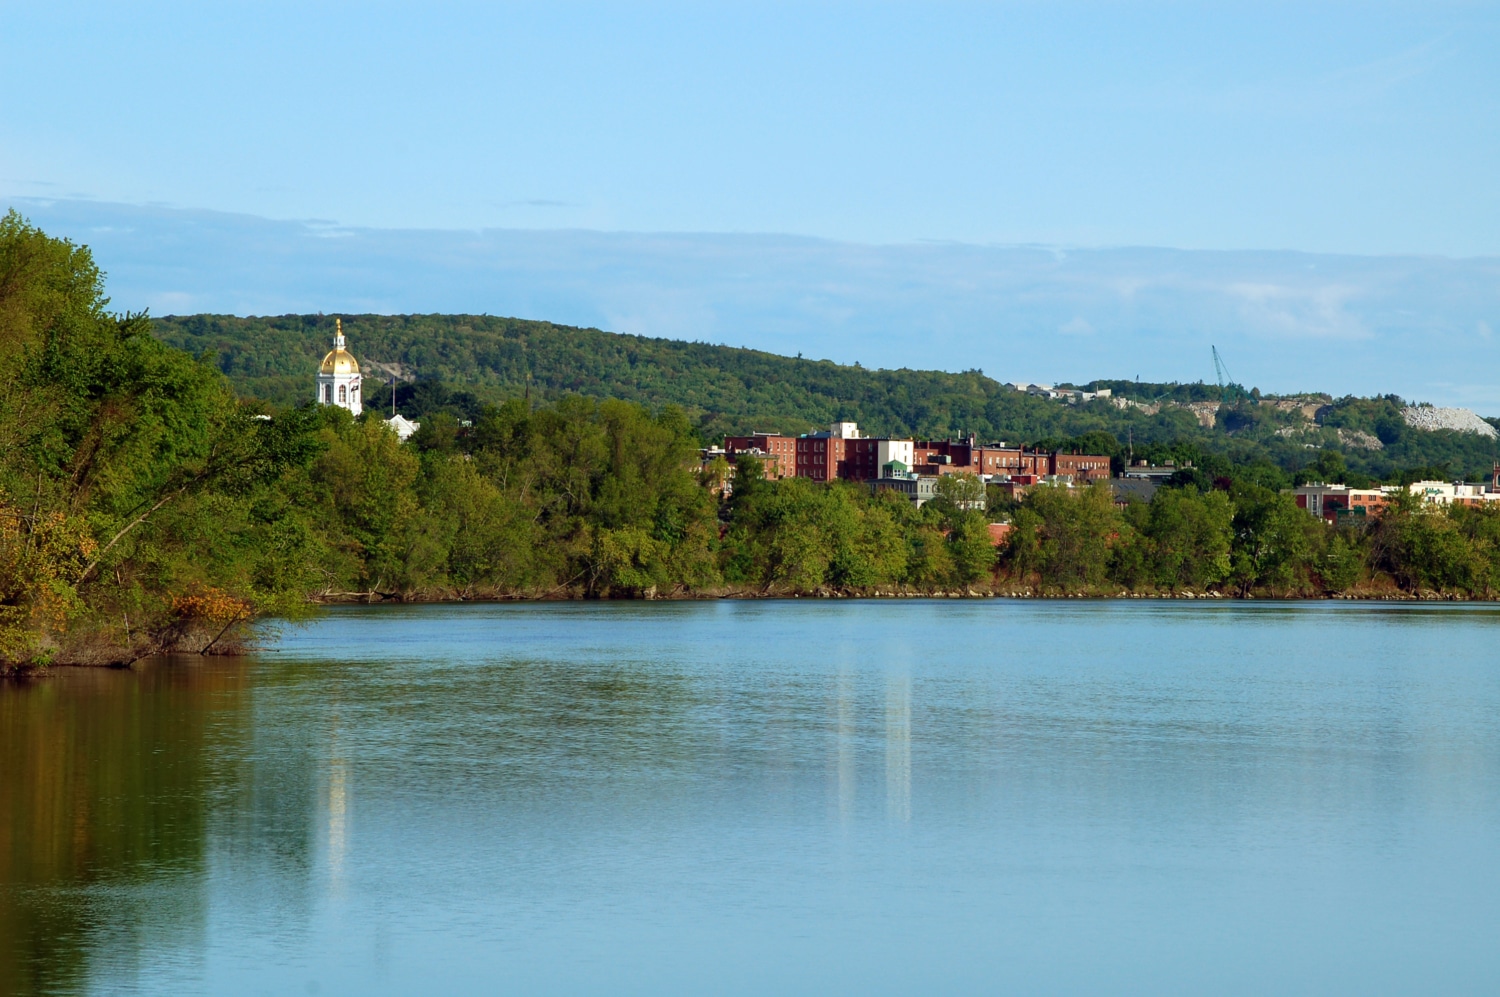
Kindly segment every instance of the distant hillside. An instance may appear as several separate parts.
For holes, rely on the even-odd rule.
[[[351,348],[372,380],[398,377],[403,410],[416,415],[436,407],[466,408],[525,395],[542,402],[570,393],[627,399],[654,407],[675,403],[689,412],[706,440],[749,430],[804,432],[839,418],[855,419],[869,433],[942,437],[970,433],[992,440],[1052,443],[1099,432],[1140,450],[1186,446],[1222,454],[1240,462],[1269,461],[1290,472],[1313,463],[1321,450],[1338,450],[1354,470],[1385,478],[1410,467],[1474,476],[1487,472],[1500,451],[1495,438],[1449,430],[1425,431],[1407,423],[1401,398],[1247,397],[1220,410],[1217,385],[1098,381],[1091,386],[1112,388],[1116,397],[1075,404],[1014,391],[976,370],[963,372],[870,369],[715,345],[632,336],[517,319],[456,315],[341,315]],[[335,316],[240,317],[201,315],[155,319],[158,338],[195,354],[211,354],[242,394],[280,405],[297,405],[310,398],[315,367],[331,343]],[[382,395],[372,383],[366,390],[367,401]]]
[[[353,352],[378,379],[392,369],[407,379],[439,381],[490,403],[525,394],[542,401],[568,393],[621,398],[653,406],[676,403],[689,411],[707,435],[754,429],[802,432],[841,417],[853,418],[876,433],[945,435],[966,430],[988,436],[1005,429],[1016,435],[1042,435],[1104,427],[1102,422],[1059,410],[1057,405],[1012,393],[979,372],[876,370],[715,345],[623,335],[540,322],[482,316],[355,316],[341,316]],[[312,395],[312,376],[333,335],[334,315],[245,318],[222,316],[169,317],[155,320],[160,339],[196,354],[211,352],[242,393],[280,404],[298,404]]]

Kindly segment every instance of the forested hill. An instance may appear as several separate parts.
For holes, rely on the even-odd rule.
[[[1221,390],[1216,385],[1097,382],[1114,390],[1116,398],[1071,405],[1010,390],[979,371],[877,370],[717,345],[641,337],[510,318],[458,315],[341,315],[350,346],[373,383],[396,374],[401,408],[411,416],[444,409],[473,415],[481,405],[528,394],[538,404],[571,394],[624,399],[656,408],[672,403],[685,409],[705,440],[751,430],[799,433],[839,418],[856,419],[868,433],[941,437],[972,433],[989,440],[1059,443],[1092,434],[1091,445],[1114,451],[1133,445],[1137,453],[1214,451],[1239,463],[1269,462],[1291,472],[1313,463],[1326,451],[1340,452],[1351,470],[1385,479],[1409,470],[1473,477],[1487,473],[1500,451],[1495,439],[1470,433],[1420,431],[1404,424],[1400,398],[1273,397],[1241,392],[1236,402],[1215,413]],[[242,317],[200,315],[154,319],[157,337],[196,355],[210,354],[242,394],[280,405],[297,405],[310,397],[315,367],[332,342],[335,316]],[[390,397],[370,382],[366,403]]]
[[[517,319],[465,315],[341,316],[351,349],[366,367],[368,380],[396,373],[407,379],[434,381],[472,394],[481,402],[496,402],[528,392],[539,402],[570,394],[620,398],[654,407],[675,403],[688,411],[707,435],[754,429],[802,432],[844,416],[889,433],[991,432],[1001,419],[991,409],[1000,391],[999,383],[976,372],[880,371],[709,344],[647,338]],[[312,375],[333,337],[334,315],[261,318],[198,315],[155,320],[160,339],[197,355],[209,351],[240,392],[280,404],[296,404],[311,395]]]

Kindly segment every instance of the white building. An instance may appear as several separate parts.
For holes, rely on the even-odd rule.
[[[403,416],[398,414],[384,421],[395,432],[400,440],[404,442],[420,428],[420,423],[408,420]]]
[[[1423,498],[1425,502],[1437,505],[1465,504],[1477,505],[1500,500],[1500,492],[1489,486],[1459,482],[1450,482],[1425,480],[1412,483],[1409,487],[1410,492]]]
[[[847,439],[856,439],[861,438],[856,422],[847,421],[833,422],[830,427],[830,436],[834,438]]]
[[[362,412],[361,393],[362,376],[357,361],[347,350],[340,319],[336,319],[336,332],[333,349],[322,360],[316,382],[317,400],[319,404],[334,405],[344,408],[356,417]]]
[[[1102,388],[1091,392],[1080,389],[1058,389],[1049,384],[1022,382],[1007,382],[1003,386],[1019,392],[1055,400],[1061,400],[1073,404],[1092,401],[1098,398],[1112,398],[1112,389]]]
[[[877,454],[876,465],[884,476],[886,468],[893,462],[898,462],[908,471],[914,467],[914,442],[910,440],[881,439],[877,443]]]

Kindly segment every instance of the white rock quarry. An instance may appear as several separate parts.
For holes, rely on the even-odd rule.
[[[1374,435],[1363,431],[1338,428],[1333,430],[1340,445],[1351,448],[1373,450],[1384,449],[1384,444]],[[1282,426],[1275,431],[1278,437],[1289,438],[1315,436],[1321,437],[1325,430],[1320,426],[1309,424]]]
[[[1496,429],[1472,411],[1464,408],[1450,408],[1422,405],[1408,407],[1403,410],[1403,418],[1409,426],[1423,430],[1450,430],[1473,433],[1493,438],[1498,435]]]

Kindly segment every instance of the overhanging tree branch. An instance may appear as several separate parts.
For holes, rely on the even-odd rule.
[[[79,577],[77,585],[81,585],[89,579],[105,555],[128,533],[136,527],[147,520],[149,516],[188,489],[192,482],[188,482],[164,496],[148,509],[116,533],[114,537],[101,549]]]

